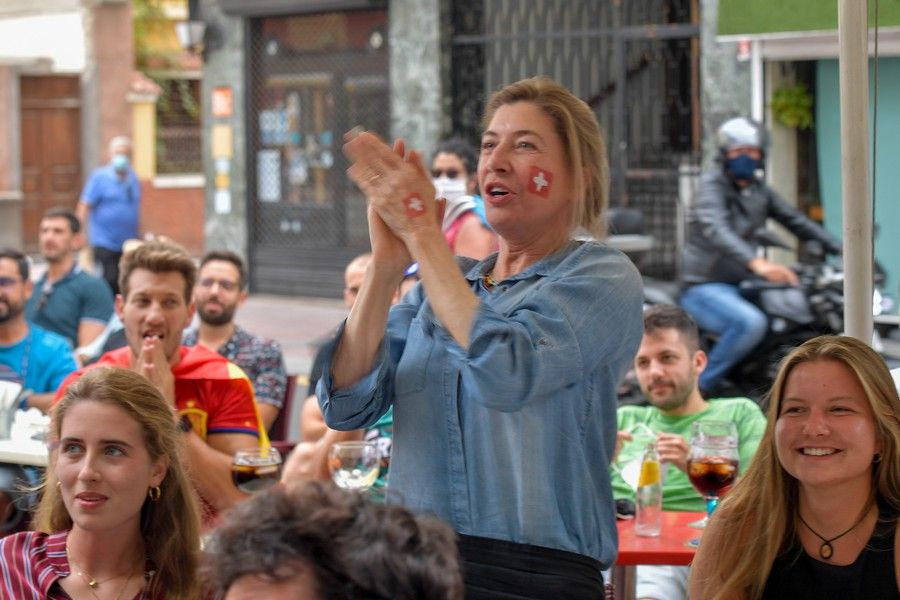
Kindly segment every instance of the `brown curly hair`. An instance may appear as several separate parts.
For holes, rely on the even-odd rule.
[[[414,515],[402,506],[377,504],[362,494],[341,490],[330,484],[308,481],[296,485],[275,487],[234,508],[227,516],[223,525],[214,532],[206,547],[205,570],[210,585],[223,595],[236,580],[246,575],[262,575],[271,581],[285,581],[307,568],[316,582],[316,595],[323,600],[361,598],[455,600],[463,598],[463,586],[454,533],[450,527],[434,517]]]

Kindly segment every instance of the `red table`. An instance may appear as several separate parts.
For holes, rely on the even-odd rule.
[[[617,521],[619,544],[618,554],[613,573],[613,579],[616,585],[617,598],[634,599],[635,573],[634,566],[643,564],[650,565],[690,565],[696,550],[688,546],[686,542],[700,536],[702,530],[689,527],[688,523],[698,520],[704,516],[704,512],[673,512],[663,511],[661,533],[658,537],[647,537],[637,536],[634,531],[634,519]]]

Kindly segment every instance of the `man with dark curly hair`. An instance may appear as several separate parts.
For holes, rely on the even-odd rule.
[[[297,485],[280,486],[235,507],[226,517],[223,525],[215,530],[206,547],[206,572],[210,585],[226,600],[258,600],[262,598],[291,598],[305,600],[354,599],[359,598],[458,600],[464,597],[454,531],[435,517],[414,515],[402,506],[376,504],[363,494],[345,491],[321,482],[305,482]]]

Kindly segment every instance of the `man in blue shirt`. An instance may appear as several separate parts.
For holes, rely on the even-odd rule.
[[[26,315],[29,321],[65,337],[73,347],[81,347],[91,342],[103,332],[113,312],[113,297],[110,289],[104,280],[87,274],[75,263],[73,252],[81,246],[80,222],[72,211],[61,208],[53,208],[45,213],[40,223],[39,234],[40,250],[48,265],[48,270],[36,283],[37,293],[33,293],[27,304]]]
[[[84,223],[87,218],[90,242],[95,260],[102,268],[102,275],[114,293],[118,294],[118,263],[121,257],[123,244],[126,240],[138,237],[141,191],[139,182],[135,173],[130,167],[131,142],[127,137],[119,136],[112,139],[109,146],[110,163],[94,170],[86,184],[76,211],[79,220]]]
[[[33,285],[29,279],[29,268],[27,260],[20,252],[4,248],[0,253],[0,380],[11,380],[22,384],[25,390],[22,394],[20,408],[36,407],[46,413],[52,402],[54,393],[64,378],[77,368],[69,344],[64,338],[27,322],[24,313],[26,303],[33,290]]]

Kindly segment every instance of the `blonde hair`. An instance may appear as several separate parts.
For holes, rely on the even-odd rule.
[[[155,566],[155,573],[149,582],[148,597],[186,599],[199,597],[197,578],[200,531],[199,511],[195,496],[180,457],[183,451],[183,440],[174,423],[171,406],[146,378],[129,370],[112,367],[100,367],[91,369],[69,386],[60,402],[55,406],[51,428],[51,439],[59,440],[63,421],[73,405],[83,401],[93,401],[116,406],[122,409],[140,426],[149,456],[153,462],[163,457],[169,462],[166,474],[159,486],[160,495],[157,501],[146,499],[141,510],[141,531],[148,557]],[[41,531],[56,532],[72,529],[73,522],[64,504],[58,487],[54,453],[46,471],[42,497],[35,516],[36,527]]]
[[[482,129],[486,130],[495,113],[501,106],[521,102],[533,103],[554,121],[556,130],[566,150],[566,158],[571,166],[575,191],[571,226],[573,230],[580,227],[597,237],[605,235],[605,211],[608,203],[609,171],[607,151],[599,123],[588,105],[556,82],[546,77],[535,77],[510,84],[494,93],[488,101],[482,123]],[[582,174],[585,170],[589,176],[586,182]]]
[[[704,537],[704,552],[713,557],[707,580],[701,583],[705,589],[714,590],[709,597],[715,600],[760,599],[776,557],[790,546],[795,536],[795,524],[798,496],[798,482],[780,465],[775,448],[774,431],[779,414],[787,379],[795,367],[804,363],[823,360],[839,360],[856,376],[873,411],[877,439],[881,448],[881,460],[872,465],[873,490],[880,501],[895,511],[900,509],[900,458],[897,454],[900,443],[900,400],[889,370],[880,356],[866,344],[847,336],[821,336],[808,341],[792,351],[783,361],[770,392],[766,429],[756,454],[747,472],[723,501],[715,516],[717,537]]]

